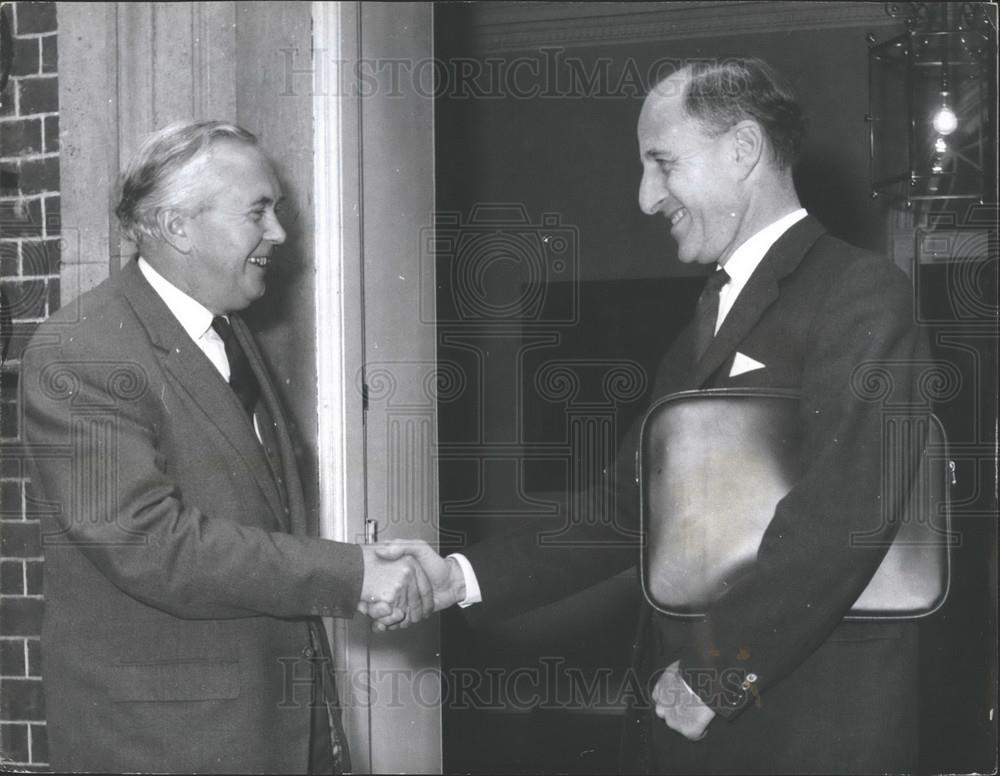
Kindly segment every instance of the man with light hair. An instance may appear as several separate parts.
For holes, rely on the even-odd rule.
[[[239,313],[265,294],[268,271],[287,235],[279,217],[283,197],[275,169],[251,133],[230,123],[205,121],[168,126],[146,139],[123,175],[117,215],[139,252],[122,270],[41,325],[23,353],[24,435],[31,448],[45,553],[45,613],[42,646],[51,764],[58,771],[153,772],[333,773],[351,769],[322,616],[351,617],[362,602],[395,626],[417,622],[432,609],[428,582],[416,562],[382,561],[367,547],[319,539],[315,516],[306,508],[285,412],[258,347]]]

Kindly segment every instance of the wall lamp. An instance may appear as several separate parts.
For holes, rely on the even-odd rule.
[[[904,22],[907,32],[882,42],[868,34],[869,103],[866,118],[869,128],[871,187],[873,197],[884,196],[907,207],[922,201],[968,200],[974,202],[994,201],[996,182],[996,7],[986,3],[886,3],[887,14]]]

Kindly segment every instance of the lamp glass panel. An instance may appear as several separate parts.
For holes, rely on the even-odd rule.
[[[872,140],[871,172],[874,184],[880,192],[905,197],[909,188],[910,167],[909,156],[910,124],[908,102],[908,69],[907,54],[910,39],[905,35],[875,47],[869,51],[870,109]]]
[[[987,71],[979,55],[981,37],[973,32],[942,32],[938,33],[914,33],[913,38],[913,97],[914,143],[912,160],[914,177],[913,195],[924,197],[968,196],[979,197],[982,187],[984,124],[986,120],[985,85]],[[943,109],[954,113],[955,130],[945,133],[940,131],[948,122],[935,124],[934,119]]]
[[[985,178],[989,111],[988,100],[991,44],[983,34],[969,31],[935,32],[913,31],[869,50],[870,99],[872,122],[872,178],[874,191],[906,200],[918,199],[982,198]]]

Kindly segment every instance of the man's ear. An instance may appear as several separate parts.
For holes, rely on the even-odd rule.
[[[191,241],[188,233],[189,221],[187,214],[179,209],[169,207],[159,209],[156,214],[156,222],[163,240],[180,253],[185,254],[189,253],[191,249]]]
[[[745,120],[738,123],[733,130],[734,145],[733,149],[734,159],[743,177],[748,176],[761,161],[766,151],[766,142],[763,131],[755,121]]]

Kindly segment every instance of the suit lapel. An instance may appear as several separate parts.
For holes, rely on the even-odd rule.
[[[125,295],[155,348],[164,367],[175,379],[194,405],[202,410],[208,423],[226,440],[250,471],[265,500],[280,523],[287,527],[283,507],[263,451],[237,397],[205,355],[190,338],[164,303],[143,278],[134,260],[122,270],[122,287]]]
[[[787,230],[772,246],[751,276],[719,330],[700,360],[695,364],[689,382],[690,388],[699,388],[732,356],[766,311],[779,297],[779,282],[796,268],[809,249],[826,230],[812,217],[807,216]]]

